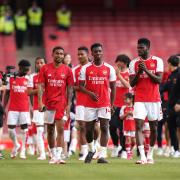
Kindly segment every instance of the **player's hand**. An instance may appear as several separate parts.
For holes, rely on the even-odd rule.
[[[175,104],[174,108],[175,112],[180,112],[180,104]]]
[[[120,74],[120,70],[117,65],[115,67],[114,65],[114,70],[115,68],[116,75],[119,74]]]
[[[146,71],[147,69],[146,65],[145,65],[144,61],[140,61],[138,66],[140,71]]]
[[[39,112],[44,112],[45,108],[45,105],[43,103],[38,105]]]
[[[111,114],[112,116],[115,112],[115,107],[113,106],[111,106]]]
[[[98,95],[94,94],[96,93],[90,92],[89,94],[92,100],[96,101],[97,102],[99,100]]]

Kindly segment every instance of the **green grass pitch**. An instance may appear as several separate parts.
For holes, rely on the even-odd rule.
[[[27,160],[22,160],[17,157],[16,159],[10,159],[6,153],[6,160],[0,160],[0,180],[57,180],[117,180],[163,180],[180,180],[180,158],[176,159],[160,157],[155,157],[155,165],[137,165],[134,163],[136,159],[132,160],[127,160],[108,158],[109,164],[97,164],[95,160],[90,164],[85,164],[77,160],[79,158],[76,156],[74,156],[68,160],[66,165],[49,165],[48,160],[44,161],[40,161],[36,160],[36,157],[32,157],[28,156]]]

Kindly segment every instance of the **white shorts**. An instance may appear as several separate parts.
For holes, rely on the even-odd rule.
[[[124,136],[135,137],[135,131],[124,131],[123,135],[124,133]]]
[[[70,130],[64,130],[64,140],[65,142],[69,142],[70,140]]]
[[[30,116],[30,112],[24,112],[12,111],[8,111],[7,120],[7,125],[21,125],[26,124],[30,125],[31,123]]]
[[[109,119],[110,121],[111,115],[111,111],[110,107],[96,108],[92,108],[86,107],[85,110],[85,120],[83,120],[88,122],[90,121],[97,120],[98,118]]]
[[[75,119],[80,121],[84,121],[85,117],[85,107],[83,106],[76,106],[75,112],[76,111],[75,115]]]
[[[145,120],[146,116],[150,122],[151,121],[159,120],[161,115],[161,103],[159,102],[135,102],[134,105],[134,115],[133,115],[135,119],[138,119]]]
[[[38,110],[34,110],[33,113],[33,117],[32,122],[33,122],[37,125],[44,125],[44,112],[39,112]]]

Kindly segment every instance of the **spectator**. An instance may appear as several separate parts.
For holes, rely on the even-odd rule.
[[[56,13],[57,21],[58,29],[62,31],[69,31],[70,25],[71,27],[71,11],[68,9],[66,5],[62,5],[60,9],[59,10],[58,9]]]
[[[12,14],[12,11],[8,10],[9,11],[6,11],[4,18],[4,19],[3,34],[6,35],[11,35],[14,31],[15,29],[14,22]]]
[[[16,34],[16,45],[18,49],[24,48],[23,47],[25,33],[27,29],[27,18],[26,16],[21,9],[19,9],[16,14],[15,17]]]
[[[35,41],[37,45],[40,45],[41,43],[41,37],[42,31],[41,33],[42,19],[42,14],[43,16],[42,9],[37,5],[36,1],[33,1],[32,5],[28,10],[28,15],[29,31],[29,44],[32,45]]]
[[[177,108],[180,101],[180,90],[178,86],[179,84],[179,80],[178,80],[180,73],[179,62],[179,58],[176,56],[170,56],[170,58],[168,60],[168,67],[171,72],[170,76],[169,76],[167,81],[163,88],[164,93],[166,91],[167,91],[169,96],[168,101],[168,108],[167,106],[168,112],[168,126],[170,135],[171,143],[174,148],[175,152],[172,154],[174,158],[176,158],[180,157],[179,146],[177,135],[177,129],[179,129],[180,127],[180,123],[177,122],[178,118],[178,115],[176,111],[178,111],[178,109]]]

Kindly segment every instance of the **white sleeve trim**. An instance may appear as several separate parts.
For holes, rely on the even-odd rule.
[[[124,112],[125,106],[122,106],[120,112],[119,116],[123,116],[124,114]]]
[[[163,72],[164,70],[164,64],[162,59],[158,57],[154,56],[153,55],[153,59],[156,59],[157,63],[156,73],[157,72]]]
[[[137,58],[133,60],[132,60],[129,65],[129,75],[135,75],[136,74],[135,69],[135,64],[138,59]]]

